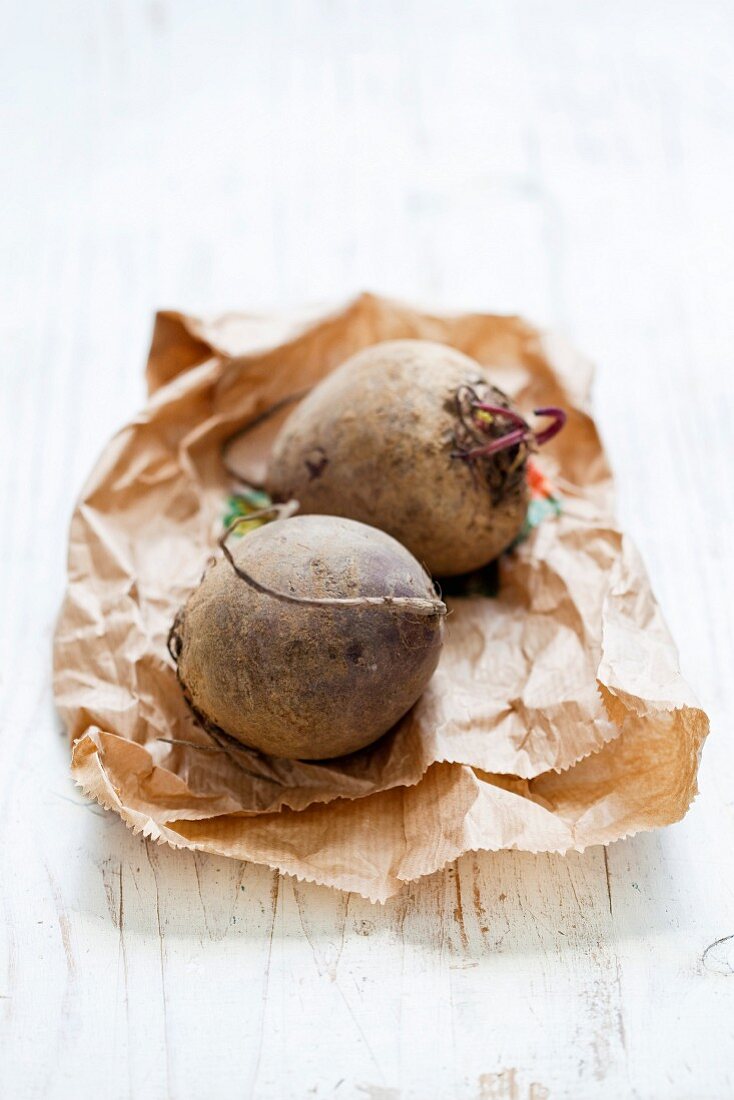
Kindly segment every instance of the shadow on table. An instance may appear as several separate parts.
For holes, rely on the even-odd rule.
[[[82,878],[75,891],[78,902],[127,932],[197,940],[220,940],[225,937],[307,939],[311,947],[344,942],[347,937],[399,940],[433,952],[449,952],[459,965],[485,955],[591,949],[603,939],[650,936],[686,919],[677,891],[682,887],[669,866],[675,845],[675,831],[642,835],[604,849],[599,847],[566,856],[514,852],[470,853],[438,873],[410,885],[383,906],[324,887],[300,883],[260,866],[158,845],[133,834],[116,816],[91,806],[85,838],[86,857],[77,865]]]

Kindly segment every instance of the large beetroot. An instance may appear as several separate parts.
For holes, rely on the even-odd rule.
[[[382,736],[416,701],[436,668],[441,651],[445,608],[423,568],[404,547],[382,532],[350,520],[326,516],[298,516],[274,521],[237,541],[232,552],[224,543],[226,558],[212,566],[176,618],[169,643],[187,699],[206,726],[271,755],[320,760],[354,751]]]
[[[402,340],[378,344],[352,357],[317,386],[294,411],[278,435],[268,469],[267,489],[275,500],[298,500],[301,512],[340,515],[373,525],[399,539],[435,576],[459,574],[478,568],[499,555],[519,535],[527,510],[526,461],[530,446],[549,438],[564,422],[559,409],[536,410],[553,418],[550,427],[536,435],[478,363],[451,347],[426,341]]]

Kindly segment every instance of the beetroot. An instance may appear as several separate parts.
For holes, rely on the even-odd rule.
[[[298,500],[301,512],[343,516],[376,526],[401,541],[435,576],[460,574],[483,566],[507,548],[519,534],[527,511],[526,460],[531,446],[547,441],[562,425],[565,415],[558,409],[537,410],[553,422],[537,435],[492,382],[484,367],[455,349],[429,341],[402,340],[377,344],[352,357],[317,386],[293,412],[277,436],[265,485],[275,501]]]
[[[445,609],[425,571],[404,547],[383,532],[346,519],[327,516],[298,516],[274,521],[225,547],[226,558],[211,567],[176,618],[169,641],[184,692],[203,724],[271,755],[320,760],[358,750],[384,734],[417,700],[434,671],[441,653]]]

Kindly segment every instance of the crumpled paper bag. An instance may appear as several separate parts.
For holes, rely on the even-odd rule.
[[[72,774],[83,789],[137,830],[169,843],[263,863],[288,874],[384,900],[407,882],[438,869],[465,851],[503,848],[565,852],[675,821],[683,815],[696,791],[696,771],[708,722],[679,673],[677,656],[638,554],[613,520],[611,474],[587,405],[591,367],[562,342],[516,318],[477,314],[437,317],[367,294],[335,310],[267,317],[232,314],[204,321],[174,313],[158,314],[147,370],[149,405],[106,446],[82,493],[71,523],[68,588],[55,635],[53,690],[72,742]],[[212,741],[192,717],[181,694],[165,642],[175,611],[195,587],[220,534],[231,483],[221,461],[222,442],[276,403],[308,388],[361,347],[399,337],[429,338],[451,344],[490,367],[495,381],[525,410],[556,403],[569,411],[567,427],[537,459],[563,496],[562,514],[542,522],[519,547],[501,558],[499,594],[451,598],[444,653],[434,678],[414,709],[377,744],[341,760],[313,763],[278,760]],[[248,476],[259,477],[284,411],[240,439],[229,456]]]

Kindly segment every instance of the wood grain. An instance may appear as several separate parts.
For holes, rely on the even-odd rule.
[[[28,0],[3,6],[3,64],[0,68],[0,329],[3,347],[0,407],[0,707],[4,753],[0,784],[0,1095],[17,1098],[367,1097],[371,1100],[543,1100],[547,1097],[725,1098],[734,1093],[734,751],[729,734],[733,709],[734,497],[731,492],[734,324],[734,6],[713,0],[416,2],[119,0]],[[713,732],[703,758],[700,797],[683,824],[567,859],[506,853],[469,856],[383,906],[277,877],[265,869],[152,846],[80,796],[67,779],[67,748],[50,700],[49,642],[63,587],[66,527],[75,495],[101,446],[143,401],[142,369],[154,308],[251,309],[336,298],[365,287],[445,308],[509,310],[562,329],[597,362],[596,409],[618,477],[620,516],[643,550],[689,677],[711,713]]]

